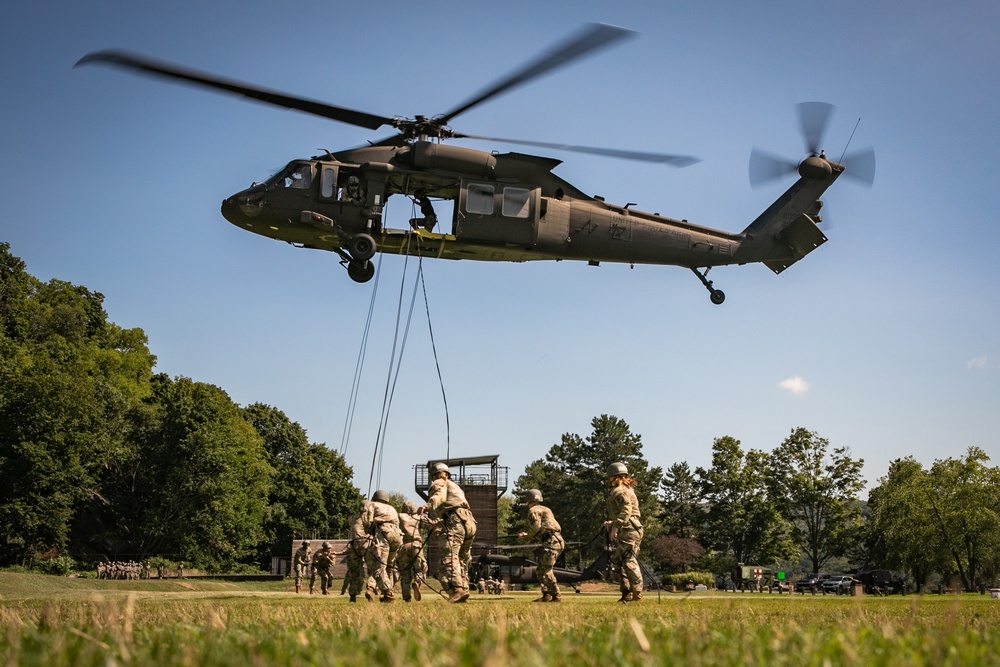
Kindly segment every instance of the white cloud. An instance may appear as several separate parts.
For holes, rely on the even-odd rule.
[[[972,359],[967,362],[967,367],[970,369],[979,369],[987,367],[989,360],[986,355],[981,355]]]
[[[803,395],[809,391],[810,387],[809,383],[800,376],[795,376],[784,380],[778,384],[779,388],[795,395]]]

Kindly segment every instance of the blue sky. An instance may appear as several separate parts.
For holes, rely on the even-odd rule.
[[[386,135],[104,67],[71,67],[88,51],[122,48],[347,107],[387,116],[443,113],[588,21],[637,29],[638,37],[474,109],[452,123],[465,133],[698,155],[704,162],[682,170],[551,151],[534,151],[565,160],[555,172],[586,192],[718,229],[740,231],[781,193],[784,183],[751,191],[746,168],[752,146],[802,158],[794,104],[818,99],[838,106],[825,141],[831,157],[839,155],[860,118],[851,149],[874,145],[879,166],[872,190],[841,180],[825,195],[828,243],[778,277],[761,265],[717,268],[710,275],[729,298],[717,308],[693,275],[678,268],[570,263],[502,264],[426,261],[423,269],[449,411],[452,455],[500,454],[513,479],[567,432],[589,435],[591,418],[606,413],[622,417],[641,437],[651,463],[709,465],[713,438],[731,434],[749,448],[772,450],[796,427],[807,427],[866,461],[865,477],[875,484],[893,459],[910,454],[926,464],[976,446],[1000,456],[1000,269],[994,256],[1000,239],[1000,128],[1000,6],[986,2],[691,3],[504,3],[488,10],[470,3],[179,2],[156,5],[131,2],[23,3],[7,11],[0,32],[3,140],[1,236],[39,279],[65,279],[101,292],[114,322],[146,330],[160,371],[218,385],[242,405],[260,401],[281,408],[316,440],[340,450],[354,370],[373,286],[351,283],[333,254],[302,250],[241,231],[220,217],[221,200],[296,158],[359,145]],[[411,329],[388,422],[378,486],[412,495],[412,465],[445,454],[445,417],[421,299]],[[404,259],[386,257],[347,458],[366,492],[386,380]],[[387,207],[390,224],[410,218],[410,203],[394,198]],[[511,145],[464,144],[487,150],[524,150]]]

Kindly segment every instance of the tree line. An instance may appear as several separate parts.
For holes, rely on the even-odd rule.
[[[515,483],[515,496],[537,487],[559,520],[565,540],[581,545],[583,559],[595,558],[603,547],[604,533],[600,530],[608,484],[603,472],[613,461],[623,461],[636,481],[645,532],[642,559],[664,574],[698,570],[728,577],[738,563],[795,571],[821,572],[832,563],[847,572],[888,568],[908,575],[911,586],[919,590],[934,575],[970,591],[996,585],[1000,569],[1000,468],[987,466],[988,458],[981,449],[970,448],[963,457],[938,460],[927,470],[911,457],[892,462],[887,473],[862,501],[864,462],[807,428],[796,428],[770,452],[743,448],[740,441],[728,435],[713,442],[711,466],[692,469],[687,462],[677,462],[665,470],[650,465],[643,455],[641,438],[620,418],[603,414],[591,420],[592,432],[587,438],[567,433],[540,459],[531,463]],[[509,533],[518,532],[516,512]]]
[[[347,516],[362,498],[352,483],[353,472],[341,456],[323,445],[309,442],[305,431],[276,408],[257,403],[242,409],[220,387],[152,372],[156,361],[142,329],[124,329],[109,321],[101,294],[57,279],[42,282],[27,273],[24,262],[10,253],[9,244],[0,243],[0,565],[29,565],[68,555],[84,561],[165,555],[210,570],[232,570],[248,563],[269,567],[272,554],[285,553],[290,536],[310,531],[329,534],[346,528]]]
[[[258,403],[240,408],[220,387],[152,372],[156,362],[142,329],[123,329],[107,319],[102,294],[56,279],[43,283],[27,273],[24,263],[0,242],[0,566],[45,563],[66,555],[82,560],[139,560],[162,554],[211,571],[270,565],[271,555],[285,553],[292,535],[341,533],[361,499],[350,468],[339,454],[308,440],[305,430],[276,408]],[[981,449],[971,448],[962,457],[937,460],[927,469],[911,457],[894,461],[864,502],[863,462],[806,428],[795,428],[772,452],[745,448],[729,435],[713,441],[711,465],[693,469],[684,461],[662,469],[646,461],[641,437],[621,418],[603,415],[593,418],[589,436],[566,433],[516,479],[515,496],[530,488],[540,489],[562,525],[565,540],[579,544],[585,558],[597,557],[603,547],[607,464],[623,461],[636,481],[645,529],[642,557],[663,573],[695,569],[726,575],[737,562],[796,570],[800,561],[814,573],[835,562],[855,569],[888,568],[907,573],[917,587],[936,575],[952,579],[968,591],[994,584],[1000,571],[1000,472]],[[524,515],[505,497],[498,508],[501,536],[519,532]]]

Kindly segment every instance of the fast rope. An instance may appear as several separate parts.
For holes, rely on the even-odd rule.
[[[376,267],[376,271],[372,294],[355,370],[351,393],[339,452],[342,457],[346,457],[347,447],[349,443],[362,373],[366,356],[367,346],[378,289],[381,266],[381,261]]]
[[[380,483],[381,471],[388,420],[412,319],[417,293],[417,286],[420,286],[423,294],[430,338],[435,365],[442,394],[445,411],[447,451],[450,458],[450,418],[444,386],[432,328],[426,286],[423,276],[419,242],[415,246],[418,258],[417,269],[409,305],[405,327],[400,342],[400,325],[402,317],[403,296],[405,292],[406,274],[410,252],[410,243],[415,235],[409,233],[403,251],[405,258],[398,300],[394,338],[383,399],[383,403],[373,456],[368,489],[369,497],[372,491],[373,479],[377,487]],[[399,356],[397,361],[396,354],[397,344],[399,348]]]

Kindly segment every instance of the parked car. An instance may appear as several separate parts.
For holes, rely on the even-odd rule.
[[[854,581],[853,577],[849,576],[833,576],[826,579],[822,582],[822,588],[824,593],[845,594],[850,593],[850,588]]]
[[[831,576],[827,574],[812,573],[804,576],[795,582],[795,591],[801,593],[810,592],[814,594],[818,592],[822,592],[822,582]]]

